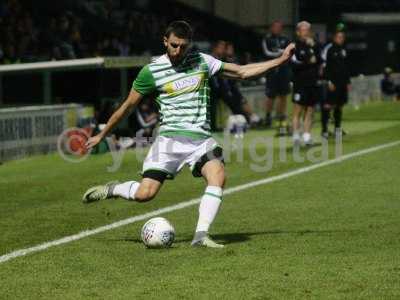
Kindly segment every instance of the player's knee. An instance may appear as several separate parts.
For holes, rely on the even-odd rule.
[[[135,195],[135,201],[142,202],[146,202],[152,200],[155,196],[156,193],[150,188],[142,188],[137,191]]]
[[[223,165],[219,165],[221,166],[215,168],[208,177],[208,185],[219,186],[223,187],[225,185],[226,179],[225,173]]]

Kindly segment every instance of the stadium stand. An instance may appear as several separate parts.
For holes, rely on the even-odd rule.
[[[0,3],[0,64],[7,64],[37,61],[83,58],[97,56],[119,56],[140,55],[144,53],[155,55],[160,54],[163,50],[160,41],[166,24],[172,20],[182,18],[190,22],[196,30],[196,41],[200,42],[217,40],[222,37],[238,45],[238,52],[242,53],[245,49],[253,49],[254,53],[258,52],[258,34],[225,20],[200,11],[175,1],[141,1],[137,2],[109,0],[105,1],[79,1],[75,0],[45,1],[34,2],[26,0],[8,0]],[[164,14],[167,9],[169,14]]]

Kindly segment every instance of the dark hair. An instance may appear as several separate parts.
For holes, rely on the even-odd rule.
[[[277,19],[275,20],[274,20],[270,23],[270,27],[276,24],[281,24],[283,27],[283,22],[281,20]]]
[[[213,49],[217,47],[221,44],[224,43],[222,44],[226,44],[226,41],[222,40],[217,40],[213,42],[211,46],[212,50]]]
[[[172,32],[176,37],[184,39],[192,40],[193,32],[193,31],[190,25],[186,21],[180,20],[178,21],[174,21],[169,24],[165,32],[164,36],[168,38],[169,37]]]

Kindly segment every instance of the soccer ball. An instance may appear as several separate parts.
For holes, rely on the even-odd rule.
[[[175,230],[169,221],[164,218],[160,217],[156,217],[149,220],[143,225],[141,232],[141,236],[142,240],[146,247],[151,248],[166,248],[171,246],[174,240],[175,236]]]

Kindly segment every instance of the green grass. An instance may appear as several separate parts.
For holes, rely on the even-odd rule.
[[[274,299],[400,299],[400,229],[399,225],[400,209],[400,152],[397,146],[335,164],[277,182],[225,196],[221,211],[212,229],[215,238],[228,246],[223,250],[192,249],[189,245],[197,219],[197,207],[191,207],[164,215],[175,225],[178,240],[170,250],[147,250],[139,241],[139,231],[144,222],[137,223],[0,264],[0,299]],[[200,196],[204,188],[204,181],[192,178],[187,169],[173,181],[167,183],[155,200],[142,205],[123,201],[111,201],[85,206],[80,203],[81,196],[88,186],[114,179],[125,180],[136,178],[141,166],[132,153],[127,153],[120,169],[114,173],[107,172],[106,167],[112,164],[111,155],[97,155],[80,164],[67,163],[56,155],[40,156],[6,163],[0,167],[0,254],[42,243]],[[350,134],[344,138],[343,153],[348,153],[400,139],[400,104],[371,103],[356,111],[349,108],[346,112],[345,128]],[[228,187],[284,173],[310,164],[309,162],[295,163],[288,150],[288,162],[278,162],[276,144],[273,168],[267,173],[257,173],[250,170],[249,153],[244,151],[244,162],[227,163]],[[253,137],[273,136],[272,131],[252,131],[244,138],[247,147]],[[333,157],[333,144],[329,156]]]

